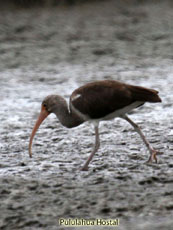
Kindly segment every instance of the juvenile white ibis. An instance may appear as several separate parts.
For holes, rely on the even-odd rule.
[[[94,155],[97,151],[99,147],[100,143],[99,138],[99,132],[98,127],[100,121],[113,119],[117,117],[123,118],[131,124],[140,136],[151,154],[147,162],[151,162],[154,160],[157,164],[157,160],[156,156],[159,152],[153,148],[151,146],[138,126],[125,114],[142,105],[146,102],[153,102],[151,103],[162,102],[158,95],[158,91],[138,86],[135,86],[111,80],[106,80],[104,81],[98,81],[87,84],[75,90],[72,94],[70,98],[69,107],[65,99],[58,95],[50,95],[45,98],[42,103],[41,107],[41,111],[39,116],[32,131],[29,144],[29,156],[32,157],[31,147],[33,138],[37,130],[43,121],[50,113],[54,113],[57,117],[62,125],[68,128],[72,128],[78,126],[84,122],[89,121],[94,124],[95,134],[95,144],[92,152],[81,170],[88,170],[88,166]]]

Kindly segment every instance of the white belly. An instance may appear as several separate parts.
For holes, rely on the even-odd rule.
[[[114,112],[109,114],[104,117],[97,119],[93,119],[77,110],[71,103],[71,107],[74,112],[75,111],[76,114],[86,121],[94,122],[98,123],[97,122],[105,120],[111,120],[117,117],[123,117],[123,115],[131,111],[135,108],[143,104],[145,102],[137,101],[121,109],[117,110]]]

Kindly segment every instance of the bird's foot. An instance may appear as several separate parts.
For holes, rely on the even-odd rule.
[[[152,149],[151,152],[151,154],[147,162],[146,163],[148,164],[153,162],[154,160],[156,164],[157,163],[158,163],[156,155],[160,155],[164,153],[162,152],[157,151],[159,150]]]
[[[79,170],[84,171],[88,171],[88,166],[84,166]]]

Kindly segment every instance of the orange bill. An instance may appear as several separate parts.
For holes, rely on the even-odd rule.
[[[36,132],[41,124],[49,114],[50,113],[46,111],[45,106],[44,108],[42,105],[40,114],[39,116],[32,131],[30,138],[29,147],[29,156],[32,157],[32,150],[31,152],[32,142]]]

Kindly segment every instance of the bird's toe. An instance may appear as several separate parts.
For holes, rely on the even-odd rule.
[[[88,166],[85,166],[81,168],[81,171],[88,171]]]
[[[146,161],[147,164],[152,163],[153,163],[154,160],[156,162],[154,163],[158,163],[158,161],[156,155],[161,155],[164,153],[157,150],[153,149],[151,154],[147,162]]]

